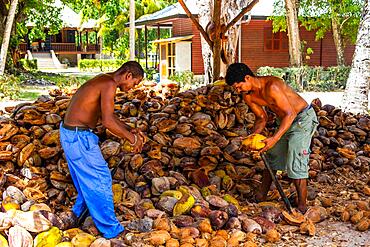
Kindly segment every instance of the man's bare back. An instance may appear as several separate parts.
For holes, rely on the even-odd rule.
[[[107,93],[107,90],[112,91],[111,93],[116,91],[117,87],[115,82],[112,77],[107,74],[103,74],[95,77],[88,81],[82,86],[78,90],[73,97],[64,119],[65,124],[72,126],[79,126],[84,127],[95,128],[97,123],[101,116],[101,92]],[[114,100],[112,97],[112,101]]]
[[[293,110],[295,114],[297,114],[307,107],[307,102],[298,94],[281,79],[277,77],[273,76],[263,76],[257,77],[262,85],[262,89],[260,92],[252,91],[250,94],[244,95],[244,99],[247,103],[257,104],[255,105],[264,106],[270,108],[279,118],[283,118],[286,114],[286,108],[282,109],[279,105],[278,101],[284,98],[288,103]],[[280,90],[277,93],[277,87]]]

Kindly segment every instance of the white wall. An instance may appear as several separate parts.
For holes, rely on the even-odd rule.
[[[183,41],[181,42],[177,42],[175,46],[175,53],[176,51],[175,60],[175,64],[176,72],[189,71],[191,71],[191,42],[187,41]]]

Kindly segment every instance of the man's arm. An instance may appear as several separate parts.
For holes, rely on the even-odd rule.
[[[275,85],[271,85],[269,89],[269,95],[273,102],[273,103],[283,114],[279,128],[272,137],[268,138],[264,140],[265,146],[260,152],[264,152],[273,147],[290,127],[294,120],[297,114],[295,113],[294,109],[290,104],[285,94],[279,86]]]
[[[274,103],[280,110],[280,111],[284,113],[282,117],[281,122],[279,128],[276,132],[273,137],[277,140],[279,140],[290,127],[292,124],[297,115],[297,114],[294,109],[291,105],[285,94],[279,86],[275,85],[271,85],[270,90],[269,88],[270,94],[270,96],[274,102]]]
[[[104,85],[104,89],[101,90],[101,112],[102,124],[107,128],[114,134],[120,137],[127,139],[131,143],[135,143],[135,137],[125,126],[114,114],[114,99],[116,91],[116,86],[112,83],[109,82]]]
[[[259,134],[262,132],[266,125],[267,121],[267,114],[264,109],[260,106],[252,102],[251,96],[249,95],[245,95],[244,98],[247,104],[251,110],[255,115],[256,119],[254,124],[253,133],[254,134]]]

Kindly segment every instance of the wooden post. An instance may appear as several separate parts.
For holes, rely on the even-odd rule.
[[[87,30],[85,36],[86,34],[86,53],[88,51],[89,39],[88,32]]]
[[[140,64],[141,48],[141,35],[142,29],[138,29],[138,61]]]
[[[160,45],[161,44],[157,43],[156,55],[155,62],[155,66],[159,68],[159,60],[157,65],[157,61],[158,59],[156,58],[159,58]],[[157,24],[157,40],[161,39],[160,38],[160,26],[161,25]]]
[[[99,46],[98,37],[98,33],[95,29],[95,50],[98,51]]]
[[[148,69],[148,30],[146,24],[144,27],[144,38],[145,42],[144,40],[145,44],[145,59],[146,69]]]
[[[220,75],[221,57],[220,58],[221,50],[221,24],[220,20],[221,16],[221,4],[222,0],[214,0],[214,5],[213,20],[215,28],[215,37],[213,48],[213,81],[214,81],[218,80]]]
[[[82,51],[82,33],[83,32],[79,31],[79,41],[80,47],[80,51]]]

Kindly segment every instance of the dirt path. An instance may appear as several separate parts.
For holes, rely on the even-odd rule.
[[[335,246],[342,247],[359,246],[363,246],[370,247],[370,231],[364,232],[360,232],[355,230],[353,225],[346,223],[334,221],[327,220],[316,225],[318,231],[315,237],[307,238],[307,246]]]

